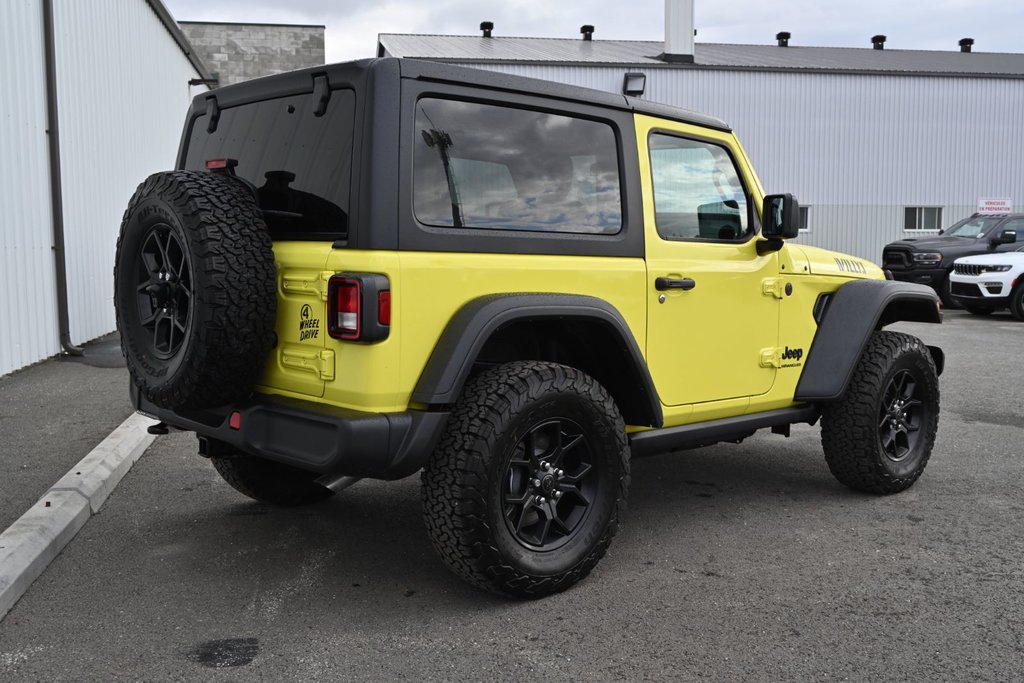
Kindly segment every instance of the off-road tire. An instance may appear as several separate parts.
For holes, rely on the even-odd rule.
[[[212,407],[245,398],[259,375],[275,339],[276,304],[276,274],[271,242],[263,217],[249,188],[234,177],[206,172],[174,171],[153,174],[141,184],[129,202],[122,221],[115,262],[115,308],[122,349],[132,380],[146,399],[159,406],[172,409]]]
[[[1009,302],[1009,309],[1012,316],[1019,321],[1024,321],[1024,281],[1020,281],[1017,285],[1011,295]]]
[[[965,304],[963,307],[966,311],[973,315],[982,316],[987,316],[993,313],[994,309],[992,307],[975,305],[973,304]]]
[[[939,410],[939,387],[935,363],[927,347],[917,337],[889,331],[880,331],[872,334],[855,370],[846,394],[841,401],[825,405],[822,416],[821,438],[826,461],[835,478],[851,489],[876,494],[892,494],[909,488],[921,475],[929,459],[937,430]],[[904,433],[892,425],[910,425],[916,429]],[[908,391],[895,388],[902,382],[914,382]],[[907,446],[905,454],[898,453],[902,444]],[[896,405],[897,399],[905,402],[903,409]],[[888,441],[889,434],[895,434],[892,442]]]
[[[584,578],[604,555],[618,527],[629,487],[629,448],[621,415],[610,395],[597,381],[576,369],[547,362],[521,361],[498,366],[471,378],[449,420],[445,432],[422,473],[422,496],[426,526],[435,549],[449,568],[471,584],[488,591],[519,598],[537,598],[562,591]],[[589,507],[567,535],[546,544],[545,517],[530,503],[516,507],[505,487],[512,487],[517,478],[528,490],[537,479],[520,480],[524,471],[515,458],[529,448],[537,457],[529,462],[552,458],[556,475],[560,463],[587,474],[580,479],[580,489],[591,474],[598,477],[588,484],[593,492]],[[527,530],[514,529],[509,516],[515,517],[520,512],[518,526],[530,515],[544,531],[536,532],[540,544],[534,547],[524,540]],[[571,492],[550,505],[580,504]],[[594,463],[589,471],[577,466],[584,454]],[[557,448],[543,450],[555,442],[566,447],[562,456]]]
[[[239,454],[234,456],[209,458],[215,469],[228,484],[241,493],[257,501],[282,506],[296,506],[314,503],[334,495],[332,490],[314,482],[318,475],[313,473],[268,460]]]

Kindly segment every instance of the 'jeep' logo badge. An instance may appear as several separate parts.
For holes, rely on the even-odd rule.
[[[840,271],[855,273],[866,274],[866,269],[862,262],[851,259],[835,257],[834,259]]]

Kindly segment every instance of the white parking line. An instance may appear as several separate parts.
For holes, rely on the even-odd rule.
[[[134,413],[120,425],[42,496],[31,508],[0,535],[0,620],[4,617],[30,586],[100,507],[124,476],[155,438],[146,429],[156,421]]]

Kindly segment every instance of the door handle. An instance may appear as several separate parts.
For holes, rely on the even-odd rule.
[[[663,291],[673,289],[680,289],[686,291],[692,290],[696,285],[695,281],[691,278],[680,278],[658,277],[655,281],[655,286],[658,291]]]

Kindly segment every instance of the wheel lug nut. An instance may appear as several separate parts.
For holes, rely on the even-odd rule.
[[[541,485],[541,481],[540,480],[535,478],[535,479],[532,480],[532,484],[534,487],[538,487]]]
[[[559,477],[564,476],[564,470],[560,469],[558,471],[557,469],[557,474]]]

